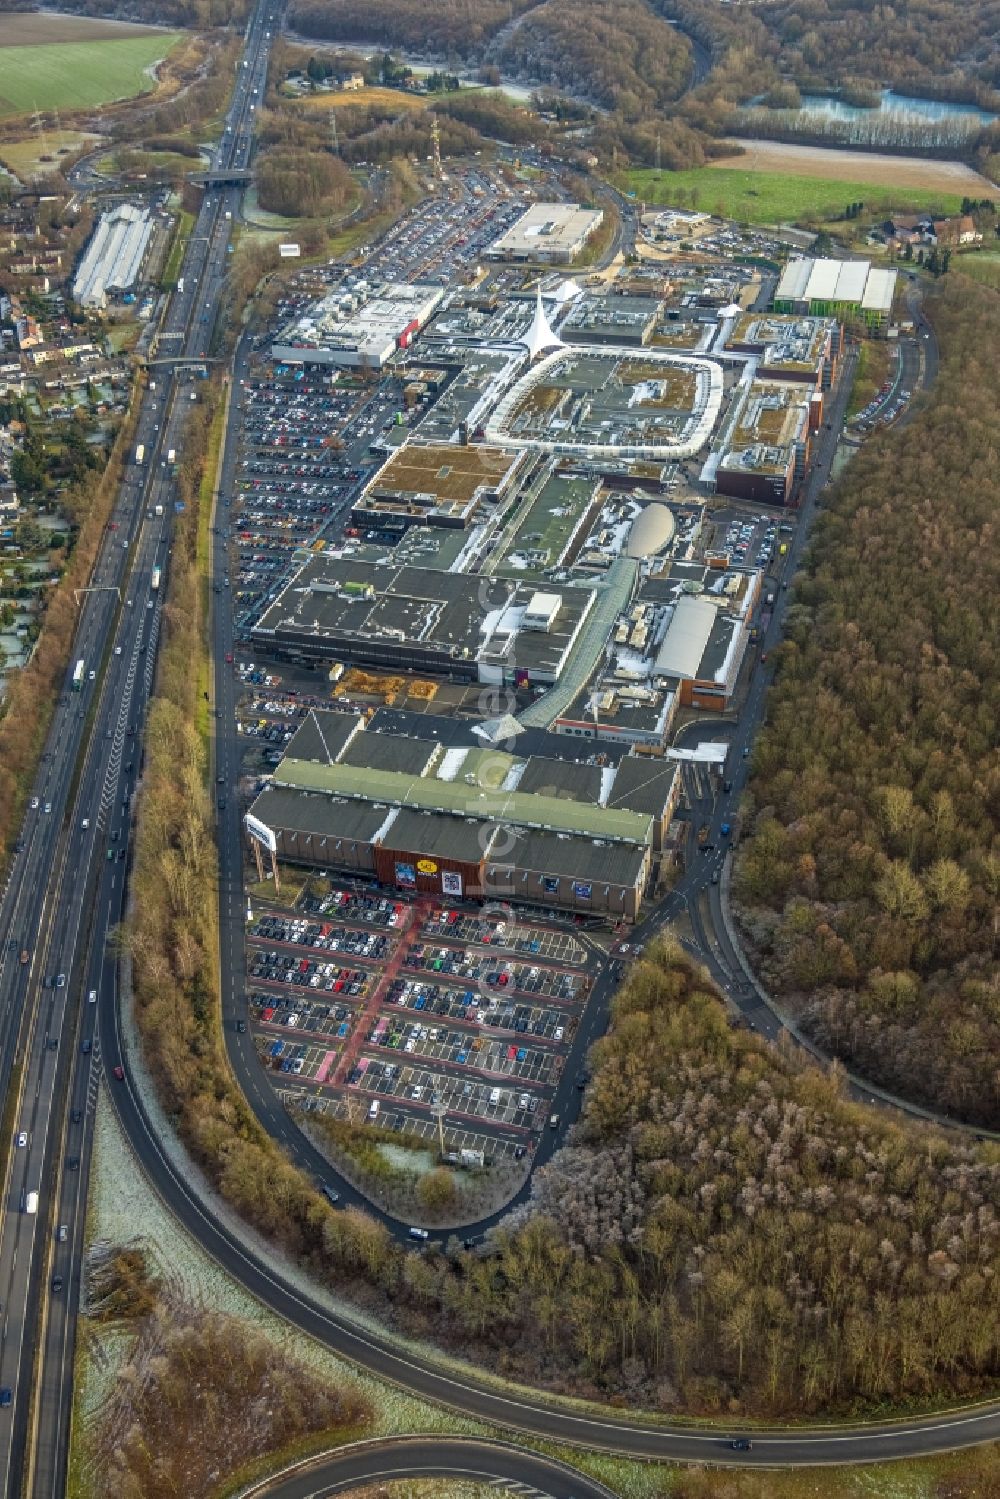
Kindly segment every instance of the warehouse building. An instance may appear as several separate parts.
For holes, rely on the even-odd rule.
[[[302,722],[270,784],[256,797],[247,822],[251,837],[268,836],[279,859],[312,867],[350,872],[391,887],[455,899],[502,899],[632,921],[639,911],[656,849],[661,847],[676,805],[679,785],[675,764],[624,759],[618,767],[510,754],[499,750],[443,743],[438,738],[366,730],[359,716],[315,710]]]
[[[98,311],[107,308],[109,297],[128,295],[137,284],[152,232],[153,222],[147,208],[125,203],[102,215],[79,264],[73,283],[72,296],[81,307]]]
[[[895,270],[873,267],[869,260],[843,261],[825,258],[795,257],[788,262],[781,276],[774,298],[774,312],[826,317],[861,317],[875,330],[889,320],[898,275]]]
[[[604,214],[601,208],[584,208],[579,205],[562,203],[537,203],[530,206],[515,223],[485,251],[486,258],[499,261],[553,264],[569,264],[582,251],[589,238],[603,222]]]
[[[428,285],[392,283],[375,292],[373,288],[336,289],[284,328],[272,344],[271,355],[277,362],[335,367],[381,369],[398,350],[407,348],[413,337],[425,324],[442,299],[444,289]]]

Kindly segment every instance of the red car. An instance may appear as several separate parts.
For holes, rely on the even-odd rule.
[[[113,1070],[115,1078],[120,1081],[123,1081],[125,1076],[124,1071],[121,1065],[116,1065]]]
[[[226,652],[225,658],[226,664],[233,664],[233,652]]]

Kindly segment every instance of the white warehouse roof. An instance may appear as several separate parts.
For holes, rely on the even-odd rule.
[[[703,597],[684,595],[678,600],[670,623],[656,659],[655,670],[657,674],[695,679],[699,674],[701,663],[718,614],[716,605]]]
[[[866,310],[887,312],[891,310],[897,276],[897,271],[888,269],[873,268],[869,274],[861,306]]]
[[[73,284],[73,297],[81,306],[104,308],[107,290],[125,291],[131,288],[137,280],[152,228],[152,221],[146,208],[125,203],[102,215],[79,265]]]
[[[814,262],[809,258],[793,258],[787,263],[781,276],[775,296],[780,299],[798,300],[802,298]]]
[[[866,283],[871,267],[870,261],[848,261],[841,264],[834,297],[835,302],[860,303],[864,295]]]
[[[804,296],[808,300],[832,300],[835,294],[842,263],[831,259],[819,259],[813,261]]]

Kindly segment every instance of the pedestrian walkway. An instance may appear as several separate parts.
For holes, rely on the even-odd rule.
[[[638,571],[638,562],[619,556],[610,568],[605,583],[598,591],[596,601],[573,647],[556,684],[518,715],[519,722],[526,728],[548,729],[560,715],[566,711],[591,678],[603,652],[615,620],[630,603]]]

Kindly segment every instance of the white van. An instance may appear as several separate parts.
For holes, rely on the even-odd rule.
[[[373,1100],[370,1106],[368,1116],[370,1120],[376,1120],[380,1111],[380,1105],[378,1100]]]
[[[25,1202],[25,1212],[30,1215],[36,1215],[38,1210],[39,1196],[38,1191],[32,1191],[27,1194]]]

